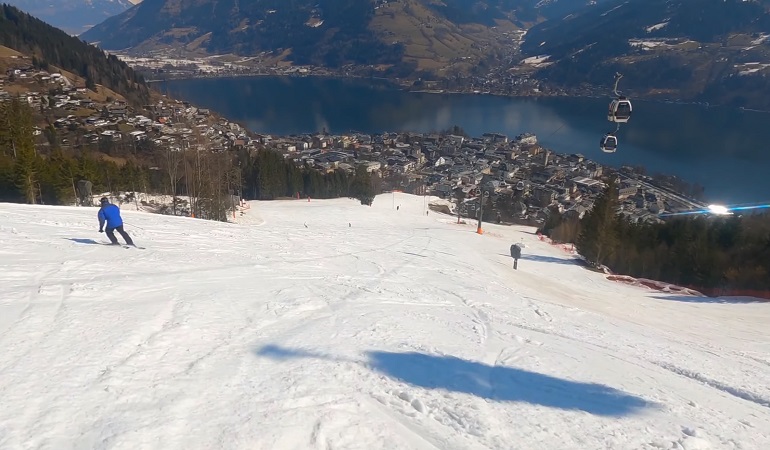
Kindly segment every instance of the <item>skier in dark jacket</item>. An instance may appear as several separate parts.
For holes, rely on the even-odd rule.
[[[517,244],[513,244],[510,248],[511,255],[514,261],[513,266],[514,269],[517,269],[517,263],[519,258],[520,260],[522,250],[520,246]]]
[[[123,222],[120,213],[119,207],[110,203],[106,197],[102,197],[100,201],[101,206],[98,213],[99,225],[99,232],[103,232],[105,223],[107,224],[106,231],[107,236],[113,245],[120,244],[114,234],[116,229],[124,239],[127,245],[134,245],[133,241],[123,228]]]

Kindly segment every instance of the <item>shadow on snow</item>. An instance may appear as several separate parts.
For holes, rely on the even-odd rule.
[[[554,263],[574,265],[580,262],[574,258],[564,258],[548,256],[540,255],[523,254],[520,260],[530,261],[534,261],[550,263]]]
[[[633,414],[654,404],[640,398],[601,384],[572,381],[508,366],[492,366],[451,356],[432,355],[414,352],[404,352],[369,351],[365,361],[347,361],[361,364],[370,369],[411,385],[427,389],[437,389],[473,395],[480,398],[503,402],[523,402],[557,409],[583,411],[594,415],[619,417]],[[277,360],[305,358],[346,361],[342,358],[272,345],[268,345],[254,351],[257,355]]]
[[[86,238],[63,238],[77,243],[84,244],[98,244],[100,245],[101,243],[92,239]]]
[[[523,253],[519,259],[521,261],[533,261],[549,263],[553,263],[575,265],[579,265],[582,263],[579,259],[568,257],[564,258],[548,256],[540,255],[535,255]],[[512,259],[511,254],[499,253],[499,255],[507,257]]]
[[[758,297],[708,297],[689,295],[657,295],[651,297],[653,298],[668,301],[673,301],[689,303],[694,303],[739,304],[762,303],[770,304],[770,300],[766,300]]]

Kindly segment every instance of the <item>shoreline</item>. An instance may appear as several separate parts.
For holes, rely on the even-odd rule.
[[[419,91],[407,89],[391,80],[373,77],[348,76],[318,73],[297,75],[260,73],[261,74],[242,73],[238,74],[224,74],[197,76],[183,76],[155,81],[161,85],[152,88],[161,92],[166,90],[161,87],[163,82],[179,80],[194,80],[204,78],[238,78],[251,77],[256,80],[265,80],[265,76],[277,80],[290,80],[294,78],[301,78],[314,77],[320,79],[339,80],[336,89],[344,89],[344,82],[359,83],[363,87],[370,84],[374,85],[375,91],[378,86],[381,90],[390,89],[394,91],[459,96],[483,95],[495,97],[509,97],[513,102],[520,101],[527,102],[529,98],[536,99],[531,101],[533,106],[537,104],[537,96],[502,96],[491,93],[473,93],[423,89]],[[679,170],[672,170],[668,167],[649,166],[647,162],[640,160],[638,164],[646,168],[651,173],[672,176],[690,185],[701,183],[708,187],[703,197],[709,201],[719,203],[735,203],[735,195],[731,195],[732,199],[723,196],[720,189],[711,185],[705,181]],[[545,147],[556,153],[570,153],[567,148],[552,142]],[[624,165],[618,161],[603,161],[602,165],[618,170]],[[581,98],[595,101],[602,96],[584,96],[574,98],[579,102]],[[669,103],[669,107],[679,106],[663,101],[648,101],[652,104],[662,105]],[[247,123],[232,119],[227,119],[239,123],[245,128],[257,133],[256,129],[251,130]],[[270,134],[283,135],[275,129],[261,131]],[[404,132],[397,127],[393,129],[379,130],[385,132]],[[218,88],[227,89],[230,84],[224,80]],[[702,104],[690,111],[706,111]],[[538,97],[558,97],[563,98],[569,96],[542,95]],[[306,86],[312,86],[312,80],[306,80]],[[588,158],[598,162],[603,158],[598,159]],[[717,111],[716,114],[723,114],[723,111]],[[169,90],[169,95],[173,95],[173,91]],[[758,120],[756,116],[751,120]],[[548,137],[548,132],[543,137]]]
[[[598,99],[605,98],[610,99],[611,95],[601,95],[585,93],[535,93],[528,95],[523,93],[513,94],[506,94],[490,92],[460,91],[454,91],[439,89],[411,89],[395,80],[383,77],[375,77],[351,75],[305,73],[300,75],[288,74],[258,73],[230,73],[226,74],[185,75],[161,79],[145,80],[150,85],[168,82],[207,79],[252,78],[264,77],[287,78],[319,78],[349,80],[371,80],[386,83],[395,90],[412,93],[439,95],[462,95],[473,96],[477,95],[516,99],[539,98],[562,98],[567,97],[581,99]],[[730,111],[769,114],[770,110],[763,110],[714,104],[708,102],[688,101],[677,99],[662,99],[645,96],[636,96],[635,101],[663,104],[686,105],[696,106],[707,109],[712,108],[725,108]]]

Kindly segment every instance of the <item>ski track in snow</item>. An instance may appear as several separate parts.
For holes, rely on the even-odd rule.
[[[235,448],[254,449],[511,449],[770,449],[770,303],[715,303],[665,294],[609,281],[576,265],[564,251],[538,241],[531,228],[484,225],[487,234],[477,236],[474,225],[456,225],[453,218],[434,212],[425,217],[423,197],[386,193],[369,209],[352,200],[252,202],[245,214],[229,224],[124,211],[128,232],[144,250],[96,245],[107,240],[96,231],[96,209],[0,204],[0,435],[0,448],[187,449]],[[527,244],[517,271],[505,255],[512,241]]]

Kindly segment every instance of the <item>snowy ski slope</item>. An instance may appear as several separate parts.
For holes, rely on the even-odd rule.
[[[126,229],[145,250],[103,246],[94,208],[0,205],[0,449],[555,449],[770,449],[770,303],[677,296],[612,282],[575,264],[565,251],[538,241],[531,228],[485,225],[486,235],[475,235],[475,225],[457,225],[454,218],[432,212],[426,217],[423,197],[384,194],[369,208],[353,200],[253,202],[246,214],[230,224],[125,211]],[[512,242],[526,243],[516,272],[507,253]]]

